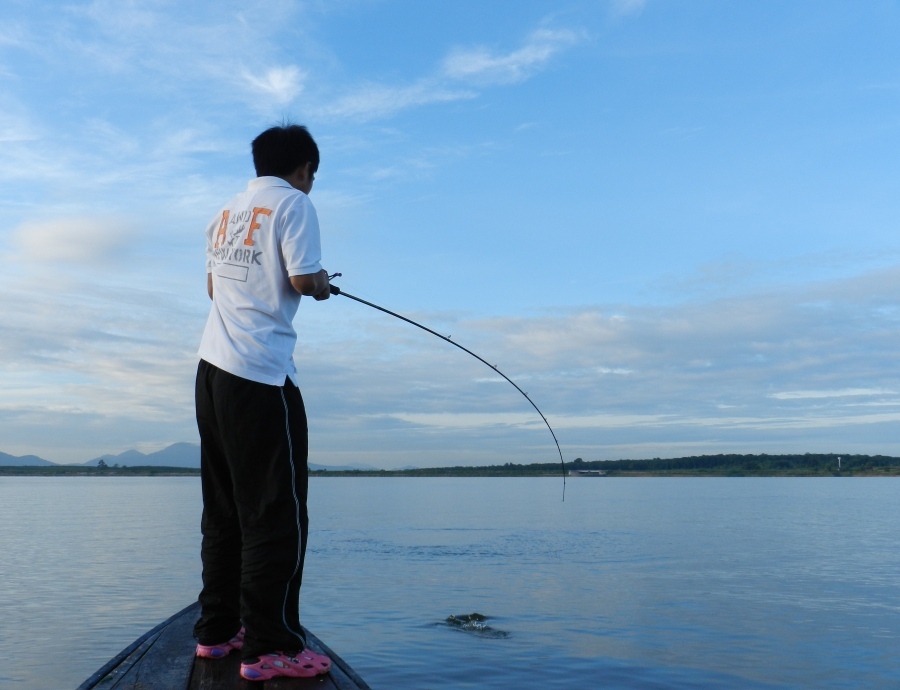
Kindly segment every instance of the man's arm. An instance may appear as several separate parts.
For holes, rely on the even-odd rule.
[[[213,284],[212,273],[207,273],[207,286],[209,298],[212,300],[213,298]]]
[[[313,296],[315,300],[320,301],[330,298],[330,289],[327,271],[323,269],[317,273],[300,275],[294,276],[290,276],[290,282],[295,291],[302,295]]]

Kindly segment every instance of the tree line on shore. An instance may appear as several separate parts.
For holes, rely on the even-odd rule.
[[[727,454],[666,458],[583,461],[580,457],[566,464],[566,471],[601,470],[608,476],[844,476],[900,476],[900,457],[877,455],[807,453],[803,454]],[[507,462],[501,465],[443,467],[394,470],[312,470],[310,476],[423,476],[436,477],[495,476],[559,476],[563,468],[557,463],[516,464]],[[0,466],[0,475],[61,476],[174,476],[199,475],[199,469],[191,468],[148,466],[121,467],[104,465],[100,466]]]
[[[699,476],[819,476],[900,475],[900,457],[876,455],[820,454],[807,453],[803,454],[726,454],[668,458],[608,460],[586,461],[580,458],[566,464],[566,472],[585,470],[602,470],[609,476],[651,475],[656,476],[682,475]],[[466,466],[372,471],[357,470],[336,472],[321,470],[309,474],[317,476],[557,476],[563,471],[559,462],[551,463],[490,465],[470,467]]]

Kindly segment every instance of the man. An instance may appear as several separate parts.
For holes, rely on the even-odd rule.
[[[207,287],[213,305],[201,340],[196,387],[196,413],[201,442],[203,588],[199,598],[203,610],[194,630],[198,642],[197,657],[219,658],[238,648],[242,654],[241,676],[249,680],[266,680],[275,676],[306,677],[328,672],[331,660],[308,650],[299,620],[299,596],[308,530],[307,505],[307,421],[292,356],[297,337],[292,322],[303,294],[322,301],[330,297],[328,274],[322,269],[318,217],[308,197],[319,163],[318,146],[304,126],[288,125],[267,129],[251,143],[257,177],[218,213],[207,228]]]

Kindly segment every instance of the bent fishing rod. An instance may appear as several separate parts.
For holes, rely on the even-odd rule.
[[[550,432],[556,446],[560,459],[564,484],[563,491],[563,502],[565,498],[566,476],[565,466],[561,449],[556,436],[546,417],[525,391],[518,386],[515,382],[498,369],[496,365],[491,364],[483,358],[465,347],[454,341],[448,336],[443,335],[413,320],[380,306],[362,299],[344,291],[336,285],[329,285],[331,295],[340,295],[395,317],[421,329],[460,349],[478,360],[490,368],[513,386],[518,392],[522,394],[525,398],[538,413]],[[342,276],[340,272],[329,276],[329,280]]]

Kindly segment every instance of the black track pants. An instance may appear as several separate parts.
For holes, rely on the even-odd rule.
[[[199,598],[203,610],[194,632],[200,644],[213,645],[229,640],[244,624],[246,632],[243,659],[274,651],[296,652],[306,646],[299,620],[299,596],[308,530],[307,501],[307,418],[299,389],[288,379],[283,387],[262,384],[237,377],[201,360],[196,381],[196,412],[201,441],[201,470],[203,501],[202,532],[203,588]]]

